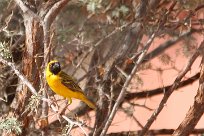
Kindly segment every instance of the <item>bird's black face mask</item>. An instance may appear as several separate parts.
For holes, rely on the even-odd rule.
[[[50,70],[53,74],[57,75],[61,70],[61,67],[59,62],[55,62],[50,65]]]

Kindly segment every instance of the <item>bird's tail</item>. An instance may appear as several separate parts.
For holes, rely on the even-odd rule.
[[[86,98],[84,97],[85,98],[81,100],[86,103],[89,107],[95,110],[96,110],[96,105],[92,102]]]

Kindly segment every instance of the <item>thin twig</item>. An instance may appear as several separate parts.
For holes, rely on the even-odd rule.
[[[140,91],[133,93],[128,93],[125,98],[125,101],[129,101],[135,99],[142,99],[148,97],[148,98],[158,95],[163,94],[164,91],[162,90],[166,90],[165,92],[170,90],[170,88],[174,85],[169,85],[164,87],[153,89],[154,90]],[[190,77],[187,79],[183,81],[181,81],[177,88],[177,89],[180,88],[184,87],[193,83],[198,80],[198,79],[200,75],[200,73],[196,73],[194,76]]]
[[[123,100],[125,96],[127,86],[128,86],[131,80],[135,74],[137,70],[139,65],[143,60],[151,44],[154,39],[156,34],[154,33],[153,33],[150,38],[147,42],[141,54],[138,58],[137,63],[136,61],[135,65],[130,74],[127,78],[125,82],[117,99],[115,104],[114,105],[111,113],[108,118],[106,123],[102,131],[100,136],[104,136],[106,133],[116,113],[118,108],[119,108],[120,104]]]
[[[129,107],[128,109],[126,109],[122,108],[122,111],[126,114],[128,115],[126,116],[130,116],[129,117],[134,119],[134,120],[138,125],[142,130],[143,128],[143,126],[134,115],[134,113],[133,115],[134,111],[130,111]]]
[[[134,120],[138,125],[140,127],[143,129],[144,126],[140,123],[138,119],[133,115],[133,118]]]
[[[88,50],[81,59],[75,68],[75,72],[74,70],[73,75],[74,75],[76,71],[79,67],[84,61],[93,50],[97,47],[105,40],[112,36],[118,32],[123,30],[123,29],[129,25],[131,24],[129,23],[126,24],[121,26],[114,29],[111,33],[107,35],[103,38],[101,39]]]
[[[115,64],[115,68],[124,76],[125,76],[126,79],[128,76],[126,72],[121,69],[121,68],[116,65]]]
[[[189,30],[181,34],[180,36],[176,37],[173,38],[167,41],[166,42],[159,45],[158,48],[155,49],[146,55],[144,61],[141,63],[144,63],[151,60],[156,57],[162,53],[166,50],[168,49],[177,43],[182,40],[186,37],[191,35],[192,34],[196,32],[198,32],[201,30],[193,29],[189,29]]]
[[[70,120],[69,118],[64,115],[62,115],[62,119],[63,117],[68,123],[69,121],[69,123],[71,126],[68,131],[68,135],[70,133],[71,129],[74,125],[78,126],[83,132],[86,136],[88,136],[87,132],[86,132],[82,126],[84,124],[74,121]]]
[[[129,102],[130,105],[144,108],[150,111],[154,110],[153,109],[148,107],[144,104],[140,105],[142,104],[130,103]]]

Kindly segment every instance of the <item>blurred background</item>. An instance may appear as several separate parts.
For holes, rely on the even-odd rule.
[[[75,135],[102,135],[108,120],[112,122],[108,128],[107,135],[125,135],[139,135],[141,131],[147,129],[144,135],[171,135],[175,132],[183,130],[179,126],[185,118],[190,108],[193,107],[194,99],[202,84],[199,80],[201,68],[202,53],[203,35],[204,11],[204,0],[117,0],[46,0],[42,1],[38,0],[5,0],[0,2],[0,53],[1,59],[12,62],[15,66],[33,86],[36,90],[38,95],[46,97],[50,100],[58,101],[54,104],[59,110],[65,108],[66,100],[52,92],[47,86],[44,77],[44,69],[49,60],[56,59],[62,64],[62,70],[74,77],[89,98],[97,104],[98,109],[94,111],[90,109],[83,103],[78,100],[73,100],[73,103],[63,112],[58,115],[53,109],[51,105],[41,100],[41,98],[31,93],[24,82],[19,79],[19,75],[13,72],[12,68],[4,63],[0,64],[0,133],[3,135]],[[199,111],[194,112],[202,115],[194,117],[199,120],[188,134],[195,135],[204,135],[202,112],[204,111]],[[166,98],[166,93],[176,85],[172,92],[163,106],[160,113],[156,113],[162,100]],[[183,75],[179,81],[175,83],[175,80],[189,63],[187,73]],[[73,126],[60,115],[65,115],[73,121],[80,123],[83,129],[76,123]],[[115,110],[114,105],[118,103],[117,111],[112,120],[110,114]],[[152,115],[155,116],[151,125],[147,128],[146,123],[150,120]],[[120,102],[117,100],[124,87],[126,89]],[[190,58],[199,51],[200,56],[197,55],[191,62]],[[135,67],[136,71],[131,74]],[[124,84],[129,80],[128,85]]]

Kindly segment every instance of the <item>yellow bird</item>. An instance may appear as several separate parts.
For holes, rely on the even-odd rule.
[[[86,103],[90,108],[95,109],[97,109],[96,108],[95,104],[90,101],[84,94],[82,90],[79,86],[73,79],[73,78],[61,70],[61,67],[59,62],[55,60],[53,60],[48,63],[46,70],[46,79],[48,84],[53,91],[59,95],[60,95],[68,99],[70,104],[72,103],[72,99],[70,98],[75,98],[80,100]]]

